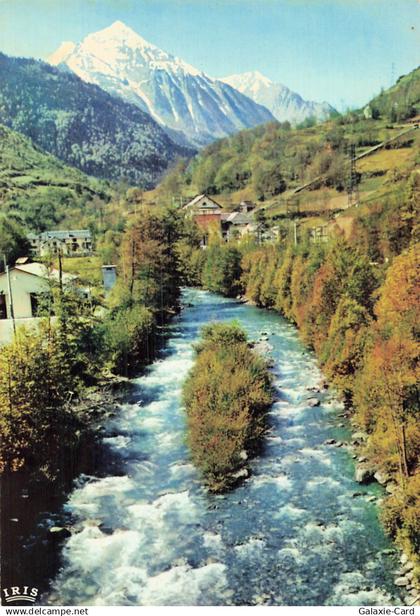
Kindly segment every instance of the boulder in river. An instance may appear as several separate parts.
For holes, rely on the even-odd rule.
[[[394,582],[396,586],[401,586],[399,587],[407,586],[409,585],[409,581],[404,575],[403,577],[399,577],[395,579],[395,582]]]
[[[414,563],[410,561],[406,561],[408,562],[401,567],[403,574],[405,574],[410,580],[413,576],[414,575],[412,570],[414,569]]]
[[[316,407],[320,406],[320,400],[316,398],[312,397],[313,398],[309,398],[306,402],[309,407]]]
[[[336,442],[336,440],[334,439],[328,439],[324,441],[324,445],[334,445]]]
[[[368,437],[366,433],[359,431],[352,434],[352,439],[357,440],[363,441],[367,440]]]
[[[71,536],[71,532],[67,528],[63,527],[54,526],[49,529],[50,536],[55,540],[62,540],[67,538]]]
[[[363,464],[359,464],[356,466],[355,473],[355,477],[354,475],[355,480],[359,483],[368,483],[372,480],[373,476],[373,472],[372,469],[367,466]]]
[[[249,473],[247,469],[245,468],[243,468],[230,475],[232,479],[237,480],[244,479],[248,477],[249,475]]]
[[[389,481],[390,480],[390,476],[386,473],[381,471],[377,471],[374,473],[374,477],[377,482],[382,485],[386,485]]]

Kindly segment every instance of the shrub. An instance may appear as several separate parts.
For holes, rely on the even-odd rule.
[[[259,439],[265,431],[265,413],[272,401],[272,392],[271,377],[265,361],[251,350],[246,340],[246,335],[236,323],[228,324],[222,323],[208,326],[204,329],[202,341],[197,347],[197,355],[195,364],[190,373],[184,386],[183,395],[187,412],[188,430],[188,439],[194,463],[199,467],[211,491],[221,491],[233,485],[241,474],[234,474],[244,466],[248,451],[253,451]]]

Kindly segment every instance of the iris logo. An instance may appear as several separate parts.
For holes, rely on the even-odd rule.
[[[9,588],[5,588],[2,590],[6,603],[12,603],[18,601],[27,601],[34,604],[38,594],[38,589],[33,587],[23,586],[14,586]]]

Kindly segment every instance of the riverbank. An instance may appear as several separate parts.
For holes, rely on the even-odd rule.
[[[237,297],[239,287],[246,301],[279,313],[296,325],[305,344],[315,352],[325,375],[341,394],[352,415],[353,431],[367,433],[360,456],[367,459],[357,471],[366,478],[377,473],[382,477],[390,477],[389,495],[382,504],[381,519],[387,531],[415,564],[414,575],[416,583],[420,583],[420,477],[418,473],[420,426],[417,420],[418,388],[417,337],[418,307],[418,252],[414,243],[392,259],[374,262],[358,244],[356,235],[351,242],[340,239],[323,244],[311,242],[304,238],[299,244],[291,245],[286,241],[273,245],[258,246],[245,242],[228,246],[210,245],[206,251],[202,280],[205,287],[209,277],[222,293]],[[228,263],[222,272],[217,265],[216,257],[223,249]]]
[[[61,551],[63,543],[73,532],[71,520],[62,509],[74,485],[74,480],[81,475],[93,475],[108,472],[117,464],[105,454],[102,440],[106,423],[115,416],[118,406],[128,396],[131,389],[130,381],[110,374],[101,378],[96,385],[85,390],[80,400],[71,401],[79,424],[79,433],[72,447],[64,446],[55,461],[48,469],[28,465],[19,471],[2,473],[1,482],[2,503],[1,510],[2,558],[2,586],[9,587],[16,583],[16,579],[23,579],[36,588],[47,588],[50,579],[61,564]]]
[[[330,390],[321,390],[319,405],[313,407],[314,389],[323,380],[315,359],[299,341],[296,330],[277,315],[202,291],[185,291],[184,300],[189,306],[168,326],[171,335],[159,361],[153,363],[140,378],[134,380],[131,400],[123,404],[119,413],[107,423],[103,442],[118,465],[103,476],[80,477],[65,506],[76,532],[67,540],[61,568],[43,601],[50,605],[175,605],[181,603],[185,605],[386,605],[402,603],[399,589],[393,585],[393,571],[398,565],[398,556],[378,523],[376,505],[368,497],[382,493],[375,485],[359,485],[353,480],[354,464],[346,449],[324,446],[326,439],[345,440],[350,434],[339,415],[345,410]],[[268,430],[260,454],[249,461],[251,473],[237,489],[220,495],[209,494],[192,463],[185,440],[186,418],[182,407],[180,385],[194,362],[193,347],[204,324],[219,320],[228,321],[237,319],[251,340],[268,337],[276,387],[282,393],[267,414]],[[363,494],[353,499],[355,491]]]
[[[369,434],[364,430],[365,426],[357,422],[357,417],[349,396],[342,398],[345,405],[343,412],[338,415],[353,428],[348,440],[327,439],[324,444],[330,447],[345,449],[350,453],[355,464],[354,478],[357,483],[364,486],[376,483],[386,490],[381,497],[371,497],[371,501],[376,503],[381,510],[386,500],[392,497],[402,500],[401,487],[395,472],[384,469],[384,465],[379,465],[369,449]],[[409,605],[420,605],[419,555],[414,554],[411,546],[404,547],[401,541],[396,541],[395,545],[399,552],[399,566],[395,568],[394,583],[407,593],[404,598],[405,603]],[[313,404],[318,405],[322,390],[328,389],[328,384],[324,379],[318,386],[310,390],[314,396]],[[250,306],[258,307],[256,302],[245,295],[238,295],[236,300]],[[267,338],[263,337],[257,344],[267,345]],[[364,494],[356,490],[352,497],[357,498]],[[275,312],[274,306],[264,308]],[[344,423],[338,425],[345,427]]]

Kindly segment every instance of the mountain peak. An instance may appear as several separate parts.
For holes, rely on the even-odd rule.
[[[267,77],[257,70],[253,71],[251,71],[243,73],[242,76],[245,77],[249,77],[264,83],[267,85],[271,85],[273,82]]]
[[[131,27],[127,26],[123,21],[117,20],[111,24],[111,25],[96,33],[97,34],[102,33],[100,34],[106,33],[107,35],[111,35],[116,38],[120,38],[135,37],[141,38]]]
[[[221,80],[235,88],[241,91],[245,89],[251,89],[266,88],[272,86],[273,82],[259,71],[255,70],[237,74],[230,75],[221,79]]]
[[[132,29],[123,22],[121,20],[117,20],[110,25],[112,26],[109,26],[109,29],[118,30],[116,31],[127,30],[131,30],[132,32]]]
[[[109,26],[96,32],[90,34],[84,39],[83,43],[97,42],[101,44],[110,45],[119,45],[123,44],[129,47],[146,49],[144,48],[157,49],[154,45],[146,40],[138,34],[130,27],[120,20],[117,20]]]
[[[66,61],[66,60],[71,54],[74,50],[76,46],[75,42],[69,41],[63,41],[57,49],[48,58],[48,62],[53,65],[58,65]]]
[[[190,143],[201,146],[219,137],[223,137],[236,131],[274,120],[272,114],[265,108],[220,81],[213,78],[181,59],[148,42],[119,19],[106,28],[88,35],[65,58],[65,66],[85,81],[98,85],[112,94],[117,95],[136,105],[151,115],[157,122],[166,127],[173,138],[185,143],[185,137]]]
[[[239,74],[231,75],[222,79],[223,81],[247,96],[259,104],[264,106],[280,121],[288,121],[295,124],[304,120],[309,117],[315,117],[320,120],[327,118],[334,109],[327,103],[318,103],[314,101],[306,101],[297,93],[292,91],[284,85],[280,83],[272,81],[257,70]]]

